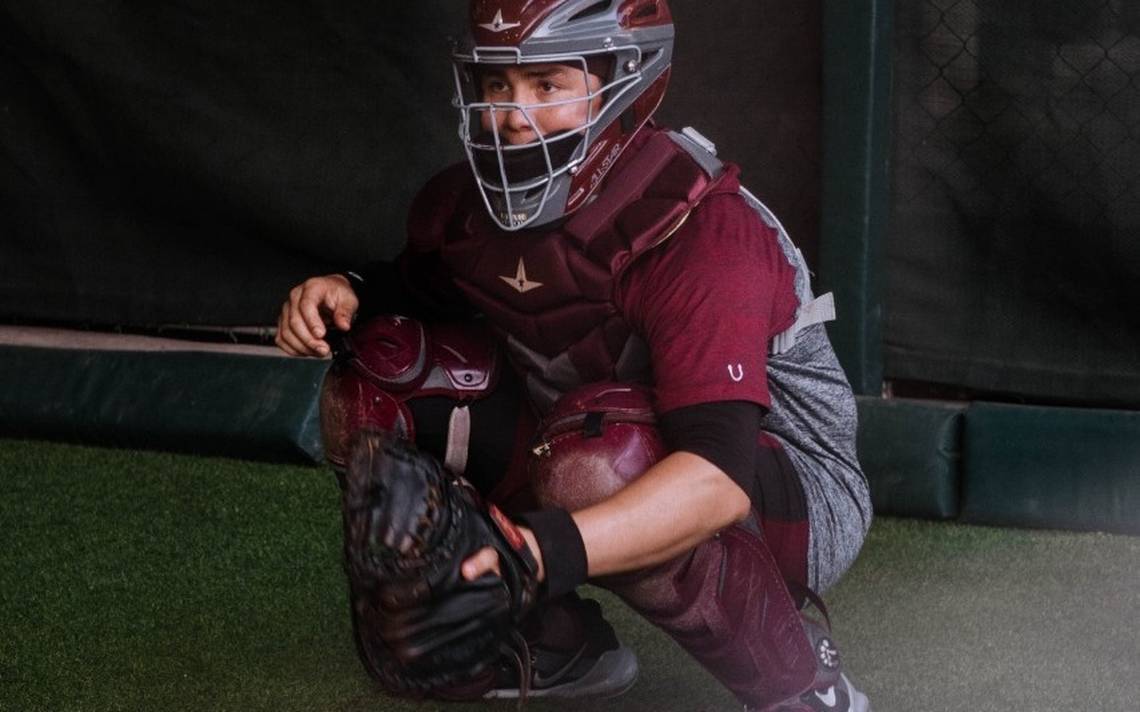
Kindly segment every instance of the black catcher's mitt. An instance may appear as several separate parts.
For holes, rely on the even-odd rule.
[[[414,696],[481,694],[480,680],[489,681],[503,644],[515,635],[516,625],[534,603],[538,586],[535,561],[517,528],[493,506],[484,505],[470,485],[443,469],[436,459],[403,440],[373,433],[363,433],[352,450],[343,496],[345,535],[345,564],[350,586],[350,601],[358,651],[367,670],[391,693]],[[498,550],[502,577],[487,574],[472,582],[461,575],[462,561],[486,545]]]

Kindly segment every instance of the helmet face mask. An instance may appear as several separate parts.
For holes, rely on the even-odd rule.
[[[634,133],[648,120],[664,93],[672,50],[673,27],[665,0],[503,0],[502,4],[473,0],[470,33],[454,52],[455,104],[461,115],[459,132],[478,187],[491,218],[505,231],[541,226],[558,219],[585,204]],[[546,102],[540,97],[522,97],[534,102],[486,100],[482,79],[488,73],[548,72],[551,65],[561,65],[574,88]],[[514,141],[503,135],[508,121],[513,123]],[[518,143],[519,134],[534,138]]]

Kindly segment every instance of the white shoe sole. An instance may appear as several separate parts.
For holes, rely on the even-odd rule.
[[[844,674],[840,674],[841,680],[845,684],[850,701],[849,712],[872,712],[870,704],[867,696],[860,692],[853,686],[848,678]]]

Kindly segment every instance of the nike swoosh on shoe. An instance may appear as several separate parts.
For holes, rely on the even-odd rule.
[[[587,644],[583,643],[578,650],[570,659],[566,664],[548,676],[544,676],[539,672],[535,670],[534,677],[534,686],[540,689],[549,687],[553,685],[566,675],[583,656],[587,648]]]
[[[837,698],[834,686],[828,688],[827,694],[822,694],[818,691],[814,691],[816,696],[828,709],[836,707]]]

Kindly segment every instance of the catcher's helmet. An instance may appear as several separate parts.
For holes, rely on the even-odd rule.
[[[471,0],[468,32],[456,46],[453,57],[457,92],[454,105],[461,111],[460,136],[488,211],[501,229],[514,230],[547,224],[583,206],[639,128],[651,117],[663,98],[669,76],[674,34],[671,14],[666,0]],[[588,74],[600,75],[601,87],[569,101],[529,105],[483,101],[479,71],[522,64],[566,64],[581,71],[588,87]],[[586,103],[586,121],[579,127],[543,137],[533,117],[534,110],[574,102]],[[519,111],[534,130],[537,140],[520,146],[504,143],[494,116]]]

